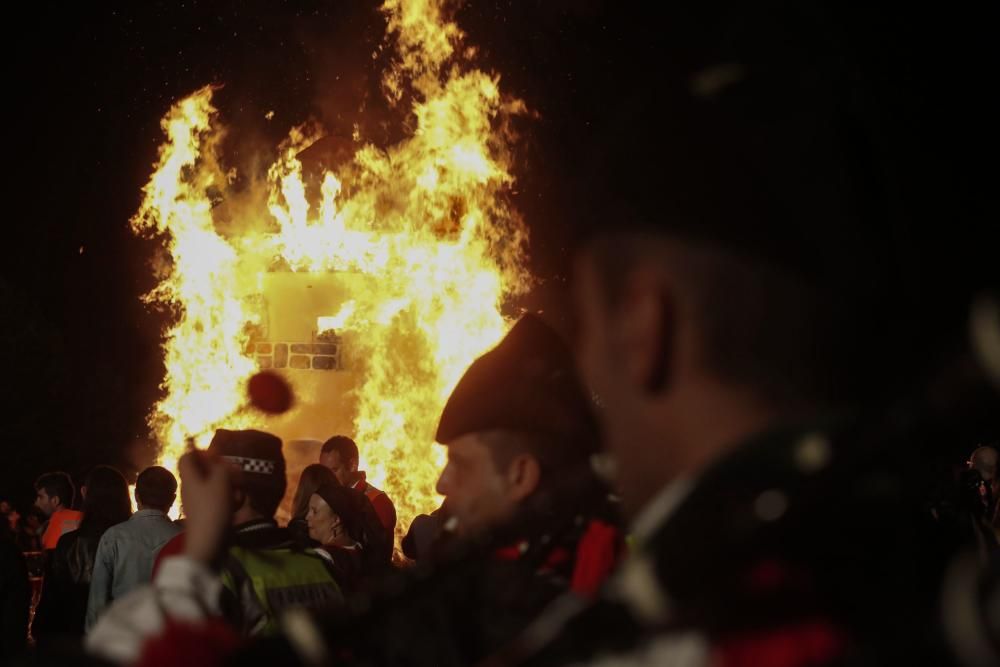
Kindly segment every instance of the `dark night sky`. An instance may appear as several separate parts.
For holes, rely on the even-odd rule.
[[[0,340],[9,357],[2,399],[6,458],[0,470],[0,494],[25,499],[32,479],[45,469],[62,468],[78,476],[99,461],[128,466],[129,445],[145,436],[144,420],[163,374],[157,345],[163,318],[147,311],[138,297],[153,285],[147,268],[152,244],[132,237],[128,227],[161,140],[158,121],[172,102],[206,83],[226,84],[216,100],[237,144],[275,146],[290,126],[314,116],[330,127],[353,122],[363,101],[368,136],[377,136],[386,112],[379,104],[375,73],[382,61],[371,58],[385,27],[372,2],[233,2],[161,2],[51,5],[8,25],[5,43],[8,188],[0,292],[4,320]],[[954,16],[915,16],[912,7],[903,13],[888,9],[836,15],[887,86],[906,91],[886,96],[903,129],[899,145],[913,164],[910,184],[930,231],[915,235],[909,258],[914,293],[930,311],[913,317],[934,353],[950,349],[973,274],[985,260],[982,220],[974,206],[975,176],[961,148],[978,141],[973,75],[976,20],[955,10]],[[619,68],[652,68],[653,63],[615,60],[609,54],[623,38],[608,31],[609,22],[644,29],[648,41],[658,34],[648,17],[624,15],[615,3],[588,2],[467,2],[458,20],[481,48],[480,64],[502,74],[502,88],[525,99],[542,116],[525,130],[517,203],[532,230],[532,266],[543,285],[526,305],[551,304],[566,283],[568,248],[576,235],[561,207],[572,195],[572,185],[560,177],[577,157],[578,138],[615,88]],[[902,37],[887,41],[885,31],[890,27]],[[277,112],[273,123],[262,119],[268,109]]]

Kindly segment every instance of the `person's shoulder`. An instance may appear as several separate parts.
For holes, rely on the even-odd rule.
[[[58,552],[63,552],[73,547],[79,540],[81,536],[78,528],[61,534],[56,543],[55,550]]]
[[[155,559],[157,563],[163,559],[171,556],[178,555],[184,552],[186,543],[185,532],[179,527],[177,532],[171,535],[158,546],[154,550]]]
[[[126,520],[111,526],[104,530],[99,539],[99,544],[109,544],[113,542],[129,538],[127,537],[141,532],[141,529],[137,523],[132,521]]]
[[[43,541],[48,536],[58,533],[57,541],[62,536],[77,529],[82,521],[83,513],[77,510],[61,509],[53,513],[47,522]]]
[[[164,534],[168,535],[166,542],[174,539],[184,531],[184,527],[176,522],[168,518],[161,526]]]
[[[97,540],[98,545],[98,549],[107,548],[107,546],[116,541],[125,533],[127,532],[125,525],[127,522],[113,525],[104,530]]]
[[[747,582],[780,580],[788,584],[807,579],[818,589],[847,592],[850,580],[864,581],[857,573],[857,559],[850,557],[852,544],[869,544],[874,552],[894,553],[889,547],[896,536],[892,528],[899,509],[895,479],[874,462],[854,455],[859,442],[854,431],[816,428],[772,433],[748,443],[703,473],[674,511],[657,526],[643,545],[666,589],[677,600],[712,602],[723,608]]]
[[[324,560],[329,560],[333,557],[333,553],[339,550],[335,547],[331,548],[322,546],[316,546],[300,547],[296,545],[288,545],[286,548],[290,551],[293,556],[300,556],[313,559],[318,558]]]
[[[273,523],[269,525],[259,525],[250,530],[242,530],[238,528],[234,531],[229,547],[230,552],[236,549],[236,553],[244,552],[271,551],[289,549],[296,550],[297,546],[292,534],[287,528],[278,526]]]
[[[183,544],[185,537],[185,533],[184,526],[180,525],[179,526],[176,522],[172,522],[175,527],[177,532],[173,535],[166,541],[165,546],[169,545],[174,546],[172,545]]]
[[[374,503],[383,503],[392,505],[392,501],[387,492],[370,484],[368,484],[365,490],[365,495]]]
[[[145,517],[146,521],[136,522],[132,522],[135,526],[134,530],[140,533],[153,532],[160,535],[167,535],[169,539],[183,530],[183,526],[172,520],[165,514],[156,514]]]
[[[377,487],[370,482],[365,472],[361,472],[362,477],[358,483],[357,481],[355,488],[367,496],[372,499],[377,495],[385,495],[385,492],[381,488]]]
[[[153,577],[155,577],[164,559],[182,554],[185,549],[185,533],[182,527],[180,531],[154,550]]]
[[[309,547],[301,550],[301,553],[308,556],[321,559],[329,563],[334,563],[333,557],[329,551],[322,547]]]

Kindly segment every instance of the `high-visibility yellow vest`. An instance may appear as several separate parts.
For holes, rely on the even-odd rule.
[[[244,636],[270,636],[278,633],[280,615],[286,610],[294,607],[318,610],[327,609],[343,602],[343,595],[324,559],[312,550],[295,549],[288,547],[253,549],[236,546],[230,548],[222,574],[223,587],[232,595],[232,599],[223,601],[223,611]]]

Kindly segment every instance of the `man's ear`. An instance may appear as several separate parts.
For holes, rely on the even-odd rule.
[[[516,502],[520,502],[532,494],[538,488],[541,478],[541,468],[537,459],[528,452],[516,455],[508,467],[507,476],[507,489],[509,498]]]
[[[649,394],[657,394],[664,390],[670,382],[674,352],[676,325],[676,309],[669,290],[657,272],[640,270],[630,274],[626,284],[622,308],[619,315],[620,321],[618,343],[629,381],[640,391]]]

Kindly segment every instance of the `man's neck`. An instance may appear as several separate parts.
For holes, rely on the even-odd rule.
[[[352,473],[350,486],[353,488],[359,485],[359,483],[365,480],[365,473],[362,471],[356,471]]]
[[[238,523],[234,523],[233,528],[238,533],[247,530],[255,530],[270,527],[276,527],[277,523],[274,519],[262,516]]]
[[[138,511],[155,511],[162,514],[167,514],[164,510],[158,507],[150,506],[146,505],[142,503],[138,503],[137,506]]]
[[[239,526],[254,521],[271,519],[271,517],[267,517],[249,507],[248,503],[233,513],[232,524],[234,526]]]
[[[677,480],[695,480],[708,468],[752,437],[791,417],[787,412],[777,410],[756,399],[748,392],[731,389],[710,381],[706,381],[693,386],[674,396],[655,417],[657,428],[648,438],[650,455],[644,463],[648,469],[633,471],[632,481],[624,480],[625,484],[633,486],[628,511],[633,515],[644,507],[667,485]]]
[[[784,420],[786,415],[741,392],[718,391],[694,394],[671,415],[670,420],[674,425],[672,439],[676,444],[674,463],[676,469],[670,477],[694,478],[707,468],[755,435]]]

